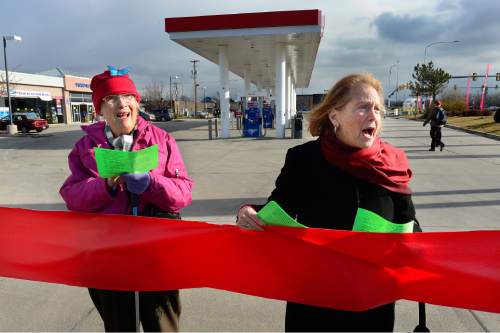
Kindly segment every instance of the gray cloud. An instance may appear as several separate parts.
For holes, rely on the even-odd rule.
[[[372,23],[381,38],[400,43],[413,43],[417,42],[425,44],[436,41],[445,41],[460,40],[469,46],[473,46],[477,52],[477,47],[492,48],[500,41],[498,13],[500,12],[500,2],[496,0],[485,0],[474,2],[464,0],[448,1],[437,2],[435,8],[429,8],[428,13],[419,15],[398,15],[386,12],[377,16]]]
[[[405,43],[424,42],[438,38],[443,35],[444,27],[442,23],[437,19],[429,16],[419,15],[421,16],[399,15],[395,15],[391,13],[382,13],[372,22],[380,36],[396,42]]]

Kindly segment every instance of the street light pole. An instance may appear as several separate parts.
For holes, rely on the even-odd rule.
[[[427,49],[432,46],[438,44],[450,44],[459,43],[462,41],[456,40],[452,41],[446,41],[434,42],[427,45],[424,50],[424,62],[423,62],[425,65],[426,61],[427,53]]]
[[[10,92],[9,79],[8,74],[7,57],[6,48],[7,44],[6,41],[9,40],[22,41],[21,37],[15,35],[13,36],[3,36],[4,61],[5,65],[6,79],[7,92],[9,108],[10,122],[8,126],[8,133],[12,135],[17,133],[17,127],[13,122],[13,117],[11,101]]]
[[[202,87],[204,95],[203,102],[204,100],[204,111],[207,112],[206,103],[206,87],[204,87],[206,86]]]
[[[394,64],[390,66],[389,71],[388,88],[388,108],[390,108],[390,98],[391,90],[390,92],[391,86],[391,82],[392,68],[396,66],[398,64]]]
[[[462,41],[456,40],[452,41],[445,41],[433,42],[425,46],[424,53],[424,58],[423,65],[427,64],[426,63],[427,53],[427,49],[434,45],[441,44],[450,44],[459,43]],[[425,100],[423,100],[423,107],[425,110]]]

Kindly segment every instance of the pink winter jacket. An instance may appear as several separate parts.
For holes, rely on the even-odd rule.
[[[111,194],[107,189],[105,179],[99,177],[93,147],[111,148],[105,135],[104,129],[105,123],[100,122],[81,128],[86,132],[85,136],[78,140],[68,157],[69,166],[71,173],[60,189],[60,194],[66,203],[68,210],[83,212],[123,214],[129,214],[131,210],[129,196],[123,185],[119,186],[115,194]],[[191,203],[193,182],[189,179],[178,147],[174,139],[165,131],[138,117],[137,134],[134,139],[132,150],[139,150],[157,143],[159,150],[159,166],[150,172],[151,183],[149,187],[140,197],[139,213],[146,207],[152,205],[161,210],[168,212],[176,213]]]

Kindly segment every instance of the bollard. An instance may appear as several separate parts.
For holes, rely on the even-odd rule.
[[[218,138],[218,118],[215,118],[215,137]]]
[[[209,140],[212,140],[212,119],[208,119],[208,134]]]

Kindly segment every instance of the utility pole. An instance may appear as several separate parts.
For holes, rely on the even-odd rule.
[[[193,68],[192,73],[194,89],[194,112],[195,118],[197,115],[197,87],[198,85],[196,79],[197,81],[197,76],[196,63],[200,61],[198,60],[191,60],[190,62],[194,63],[193,64]]]
[[[399,103],[399,98],[398,94],[399,90],[399,60],[397,60],[396,65],[396,103]],[[399,104],[397,104],[398,109],[399,108]]]
[[[177,115],[175,101],[177,98],[177,93],[175,94],[175,98],[173,97],[172,88],[172,75],[169,76],[170,82],[169,80],[170,86],[170,104],[171,110],[173,113],[174,117],[178,116]],[[173,78],[175,79],[179,79],[179,77],[178,75],[174,75]],[[174,82],[175,86],[177,83],[178,82]]]
[[[175,111],[174,109],[174,105],[172,97],[172,77],[171,75],[169,76],[170,82],[169,80],[170,92],[169,96],[170,100],[170,104],[171,110],[173,113],[174,117],[176,117]]]

